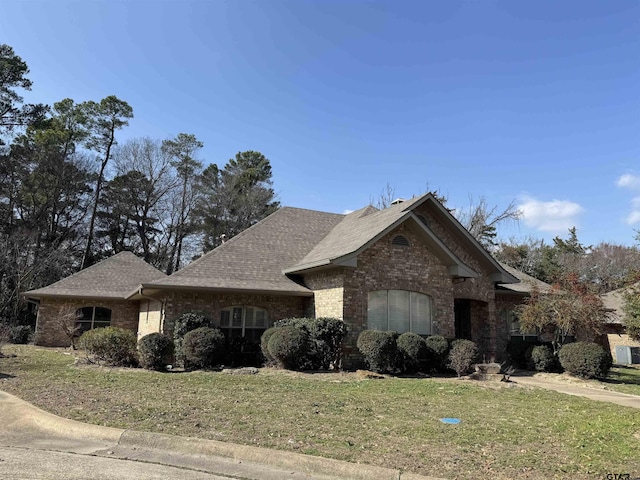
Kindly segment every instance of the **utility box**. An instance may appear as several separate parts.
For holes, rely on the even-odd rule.
[[[633,364],[640,364],[640,347],[620,346],[615,346],[615,353],[616,359],[615,363],[624,365]]]

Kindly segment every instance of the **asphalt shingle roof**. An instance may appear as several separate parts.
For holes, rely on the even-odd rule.
[[[522,293],[531,293],[535,287],[541,292],[546,293],[551,291],[552,286],[504,263],[499,262],[502,268],[519,280],[519,283],[503,284],[498,284],[498,287],[515,292]]]
[[[294,294],[310,294],[310,290],[284,275],[283,270],[297,263],[324,237],[344,219],[344,215],[289,207],[283,207],[276,212],[170,276],[143,285],[148,288],[159,287],[171,287],[236,290],[267,291]]]
[[[131,252],[124,251],[46,287],[26,292],[25,296],[32,298],[49,297],[71,297],[124,299],[134,288],[143,283],[166,277],[164,273],[156,269]]]

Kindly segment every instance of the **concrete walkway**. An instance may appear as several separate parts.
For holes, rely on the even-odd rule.
[[[520,385],[535,387],[556,391],[560,393],[588,398],[592,400],[607,402],[629,407],[640,409],[640,396],[633,395],[591,387],[576,385],[540,375],[535,375],[530,372],[519,372],[511,376],[511,381]]]
[[[96,457],[101,457],[160,465],[230,478],[256,480],[280,480],[284,478],[294,480],[363,480],[367,479],[386,480],[438,480],[430,477],[406,473],[393,469],[346,462],[295,453],[193,438],[143,432],[91,425],[62,418],[46,412],[10,394],[0,391],[0,452],[10,460],[0,461],[0,478],[18,478],[11,475],[12,462],[21,465],[20,449],[32,451],[35,455],[44,452],[59,452],[67,454],[86,455],[87,469]],[[30,475],[22,470],[23,478],[58,478],[40,475],[43,466],[34,462],[30,466],[37,475]],[[112,478],[131,478],[126,476]]]

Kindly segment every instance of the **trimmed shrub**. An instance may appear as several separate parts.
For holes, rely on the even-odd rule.
[[[268,349],[268,344],[271,337],[280,327],[271,327],[264,332],[261,337],[261,344],[260,342],[261,351],[264,357],[266,365],[271,366],[276,365],[277,363],[276,359],[271,355]]]
[[[578,377],[587,379],[594,378],[605,378],[610,370],[612,364],[612,360],[610,354],[604,350],[601,346],[595,343],[580,342],[563,345],[559,352],[559,359],[562,366],[566,371]]]
[[[174,345],[176,361],[180,364],[184,365],[183,338],[189,332],[198,328],[205,327],[213,327],[214,325],[212,321],[200,313],[192,312],[188,312],[183,314],[174,321],[174,328],[173,332],[174,340]]]
[[[33,332],[32,328],[27,325],[17,325],[10,328],[9,335],[9,341],[14,344],[28,344],[32,338]]]
[[[449,347],[449,343],[445,337],[438,335],[428,336],[426,340],[426,345],[428,352],[428,364],[434,369],[438,371],[445,371],[447,367],[447,363]]]
[[[403,360],[403,370],[409,373],[423,371],[428,355],[428,351],[425,339],[416,333],[408,332],[400,335],[397,340],[397,348]]]
[[[291,325],[285,326],[277,327],[268,340],[268,351],[272,358],[283,368],[291,370],[303,370],[309,368],[308,359],[307,355],[310,348],[310,337],[306,330]]]
[[[80,338],[79,344],[86,352],[88,359],[93,362],[110,366],[133,366],[137,365],[137,341],[136,334],[130,330],[110,326],[108,327],[94,329],[84,332]]]
[[[183,339],[183,351],[185,368],[210,368],[218,364],[223,358],[225,351],[226,339],[222,331],[218,328],[204,327],[200,327],[186,333]]]
[[[527,368],[530,370],[534,370],[540,372],[550,372],[554,370],[556,365],[556,359],[551,348],[545,345],[530,346],[526,353],[527,363]]]
[[[388,372],[393,373],[398,371],[398,365],[400,356],[398,350],[396,340],[398,335],[397,332],[373,330],[365,330],[360,333],[357,342],[357,347],[362,354],[371,371],[382,373]]]
[[[140,366],[146,369],[153,370],[162,371],[166,370],[166,366],[171,363],[174,352],[174,342],[168,337],[159,333],[151,333],[141,338],[138,343],[138,351]]]
[[[284,326],[291,326],[305,330],[308,334],[310,338],[309,350],[305,355],[308,369],[320,369],[339,368],[342,342],[347,332],[346,324],[340,319],[322,317],[317,319],[311,318],[295,318],[283,319],[275,322],[275,326],[279,327]]]
[[[448,357],[448,366],[454,370],[459,377],[468,372],[473,364],[475,363],[478,355],[478,349],[476,344],[469,340],[459,339],[452,342],[450,351]]]

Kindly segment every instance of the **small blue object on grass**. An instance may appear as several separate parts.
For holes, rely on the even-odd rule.
[[[442,418],[439,420],[443,423],[448,424],[458,424],[462,421],[460,419],[456,418]]]

